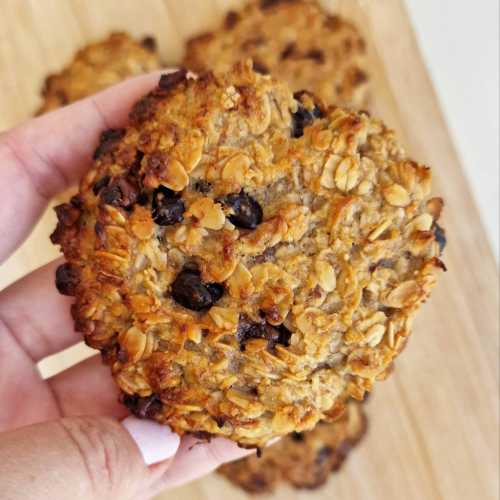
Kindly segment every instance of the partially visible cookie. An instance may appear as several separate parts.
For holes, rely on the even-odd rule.
[[[159,69],[161,65],[154,38],[147,37],[140,41],[135,40],[125,33],[118,32],[112,34],[104,40],[88,45],[77,52],[73,60],[59,73],[50,75],[46,78],[42,91],[43,103],[36,114],[41,114],[58,108],[98,92],[129,77]]]
[[[368,79],[365,58],[365,42],[357,29],[350,21],[326,13],[315,0],[252,0],[239,12],[231,11],[227,15],[223,26],[213,32],[196,37],[188,42],[184,65],[196,72],[207,70],[225,71],[241,59],[253,58],[255,70],[265,73],[270,73],[275,77],[288,82],[293,91],[308,90],[321,98],[327,103],[363,108],[367,102]]]
[[[250,493],[269,493],[274,491],[279,485],[288,483],[297,489],[314,489],[324,485],[333,471],[337,471],[341,466],[353,447],[357,445],[364,436],[367,429],[367,419],[361,403],[350,401],[345,413],[340,419],[333,423],[320,423],[314,430],[302,433],[294,433],[285,437],[276,444],[264,450],[261,457],[254,455],[233,463],[227,464],[221,467],[218,472],[234,483]]]

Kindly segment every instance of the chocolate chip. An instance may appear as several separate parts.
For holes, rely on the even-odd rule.
[[[132,395],[124,394],[121,399],[123,404],[130,410],[132,414],[141,419],[152,418],[160,412],[163,406],[161,401],[156,394],[146,397],[141,397],[137,395]]]
[[[105,204],[120,206],[121,201],[122,197],[122,193],[118,185],[114,184],[101,193],[101,198]]]
[[[138,187],[125,178],[118,178],[110,183],[108,186],[100,191],[100,198],[105,204],[127,209],[131,208],[135,203],[139,194]]]
[[[319,106],[315,106],[312,110],[309,110],[299,103],[298,110],[292,114],[292,138],[298,138],[302,137],[304,133],[304,129],[311,124],[312,124],[315,119],[322,117],[322,112]],[[302,94],[301,93],[297,93],[293,96],[298,100]]]
[[[334,452],[334,451],[331,447],[327,446],[325,446],[318,451],[316,458],[316,463],[317,465],[321,465],[325,464],[325,462],[331,458]]]
[[[252,321],[247,316],[242,316],[239,323],[236,338],[240,344],[241,350],[245,350],[245,346],[248,341],[252,339],[264,339],[268,341],[268,349],[273,350],[278,343],[287,347],[290,345],[290,341],[292,334],[287,328],[282,325],[275,327],[265,322],[259,323]]]
[[[277,343],[278,343],[286,347],[290,347],[290,341],[293,334],[290,330],[288,330],[283,324],[276,327],[274,327],[278,330],[279,334],[279,335]]]
[[[233,11],[229,11],[226,16],[224,25],[227,30],[229,30],[233,29],[240,20],[240,16],[237,12]]]
[[[206,284],[202,282],[200,272],[185,268],[177,277],[172,285],[172,296],[177,303],[188,309],[196,311],[200,311],[208,308],[215,304],[222,296],[224,290],[221,284]]]
[[[290,43],[286,45],[280,56],[282,60],[284,60],[290,58],[296,51],[296,47],[297,49],[295,42],[290,42]]]
[[[447,245],[447,239],[445,230],[439,224],[435,223],[434,228],[434,232],[437,243],[438,242],[440,249],[441,253],[443,253]]]
[[[83,200],[81,196],[77,194],[77,195],[72,196],[70,200],[70,204],[75,208],[81,210],[83,207]]]
[[[177,193],[163,186],[158,187],[153,194],[152,207],[152,216],[155,223],[161,226],[167,226],[176,224],[182,222],[185,209],[184,203]]]
[[[77,288],[80,278],[79,274],[79,270],[74,266],[69,263],[66,263],[59,266],[56,271],[56,279],[55,281],[57,290],[63,295],[70,296],[75,296]]]
[[[222,297],[225,291],[224,286],[218,283],[210,283],[212,284],[207,284],[206,286],[210,293],[211,294],[213,303],[215,303],[219,301]]]
[[[265,64],[258,60],[254,60],[253,63],[253,67],[254,71],[258,73],[263,75],[267,75],[271,73],[269,69]]]
[[[155,191],[153,195],[153,204],[156,200],[156,202],[162,202],[160,201],[166,198],[169,199],[175,199],[179,198],[179,194],[176,192],[170,189],[165,186],[159,186]]]
[[[124,349],[118,346],[116,354],[116,358],[119,362],[123,363],[127,363],[129,358],[128,356],[128,352]]]
[[[216,423],[219,428],[223,428],[226,422],[226,417],[222,416],[212,416],[212,417]]]
[[[110,177],[111,176],[107,175],[97,181],[94,185],[92,189],[94,194],[97,196],[101,190],[107,186],[109,186],[108,185],[110,181]]]
[[[161,75],[159,83],[159,87],[163,90],[170,90],[186,79],[187,75],[187,69],[181,69],[173,73],[165,74]]]
[[[325,60],[325,55],[323,51],[319,49],[312,49],[306,54],[306,58],[314,60],[316,63],[320,64],[324,64]]]
[[[141,206],[145,206],[148,205],[149,201],[149,196],[147,192],[143,191],[138,196],[137,200],[137,204]]]
[[[119,141],[125,136],[126,130],[124,129],[110,129],[103,132],[100,137],[100,142],[94,153],[93,158],[95,161],[103,155],[112,151],[116,146]]]
[[[240,228],[249,229],[253,230],[263,221],[263,211],[259,203],[253,198],[241,190],[241,193],[228,195],[222,202],[231,209],[233,213],[229,216],[229,220],[236,226]]]
[[[293,432],[291,435],[291,439],[296,442],[303,442],[305,438],[303,433]]]
[[[206,194],[211,190],[212,186],[208,181],[201,179],[200,180],[196,180],[193,185],[194,190],[203,194]]]
[[[305,108],[301,106],[299,106],[298,110],[292,115],[293,119],[292,132],[292,138],[299,138],[303,136],[304,132],[304,128],[312,123],[314,119],[313,115]]]
[[[156,52],[157,48],[157,43],[155,38],[151,36],[147,36],[142,39],[141,44],[143,47],[151,52]]]
[[[253,322],[246,317],[244,315],[240,320],[237,331],[236,337],[243,351],[246,342],[252,339],[259,338],[266,338],[267,333],[266,328],[267,324],[263,323],[259,323]]]

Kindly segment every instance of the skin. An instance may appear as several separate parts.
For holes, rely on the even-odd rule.
[[[54,285],[54,273],[61,261],[56,261],[26,276],[0,293],[0,489],[3,498],[30,500],[69,498],[76,499],[147,499],[164,489],[181,485],[213,470],[223,463],[248,454],[231,442],[220,439],[201,444],[191,437],[184,437],[174,458],[147,468],[135,443],[120,423],[128,411],[118,403],[118,392],[109,373],[97,355],[47,380],[41,378],[35,366],[39,361],[80,341],[79,335],[74,332],[70,311],[71,299],[58,294]],[[124,126],[132,104],[156,85],[160,74],[152,74],[133,79],[75,104],[25,123],[0,135],[0,264],[27,238],[51,197],[77,182],[87,168],[101,132],[105,129]]]

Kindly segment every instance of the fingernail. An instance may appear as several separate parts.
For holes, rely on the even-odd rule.
[[[266,447],[268,447],[272,446],[277,443],[283,438],[281,437],[275,437],[266,443]]]
[[[138,447],[143,457],[145,462],[148,466],[162,462],[174,456],[179,448],[180,442],[179,436],[168,427],[149,420],[141,420],[131,416],[123,420],[122,424],[128,432]]]

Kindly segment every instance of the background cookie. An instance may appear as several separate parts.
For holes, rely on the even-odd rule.
[[[260,446],[275,436],[312,429],[319,420],[338,417],[347,396],[361,399],[404,347],[414,315],[429,295],[443,266],[439,259],[440,249],[434,230],[442,208],[442,199],[428,199],[431,187],[431,170],[408,159],[395,140],[393,132],[366,114],[318,106],[307,92],[293,96],[286,85],[252,71],[249,64],[240,63],[227,75],[204,74],[197,80],[187,80],[185,71],[163,76],[157,89],[138,102],[131,113],[129,128],[103,132],[93,166],[81,182],[79,196],[56,210],[60,222],[51,239],[60,244],[68,261],[57,273],[58,290],[76,297],[73,313],[78,331],[83,332],[88,344],[101,350],[125,396],[123,401],[135,414],[169,424],[179,434],[191,432],[225,436],[245,446]]]
[[[322,486],[328,479],[331,473],[339,469],[353,447],[357,445],[364,436],[367,428],[367,420],[363,410],[362,404],[350,401],[347,406],[347,410],[341,418],[333,423],[320,423],[314,430],[302,433],[295,433],[283,438],[276,444],[263,450],[263,454],[260,458],[254,455],[230,464],[223,465],[218,471],[233,483],[251,493],[266,493],[274,491],[281,483],[288,483],[297,489],[313,489]]]
[[[161,67],[155,41],[152,37],[146,37],[140,42],[135,40],[125,33],[120,32],[112,34],[104,40],[88,45],[77,52],[73,60],[60,72],[47,77],[42,92],[43,103],[36,114],[42,114],[98,92],[129,77],[152,71]]]
[[[329,104],[333,103],[361,108],[367,104],[368,77],[365,60],[365,42],[355,26],[341,17],[327,14],[316,1],[300,0],[252,0],[241,12],[228,12],[223,26],[216,31],[196,37],[188,42],[184,65],[195,72],[209,70],[225,71],[241,59],[253,58],[256,71],[274,76],[289,83],[293,91],[309,90]]]

